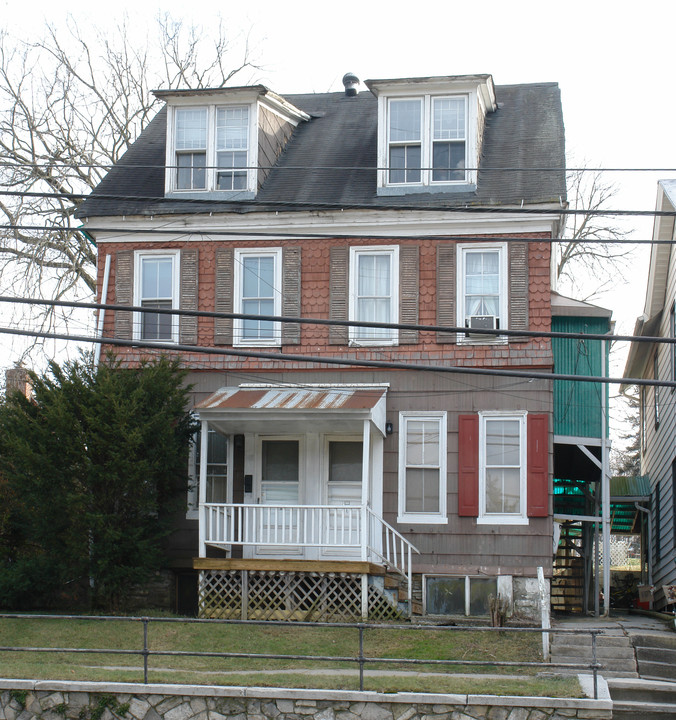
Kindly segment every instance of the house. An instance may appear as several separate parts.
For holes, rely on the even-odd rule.
[[[674,406],[674,387],[661,387],[657,385],[639,385],[640,411],[641,473],[649,479],[650,501],[650,584],[655,587],[653,600],[655,609],[663,609],[676,602],[676,509],[676,410]],[[663,180],[658,182],[656,211],[665,215],[656,215],[654,226],[644,313],[637,319],[634,336],[671,339],[676,338],[676,256],[672,251],[674,236],[674,213],[676,209],[676,180]],[[631,344],[624,375],[626,379],[641,379],[673,382],[676,378],[676,344],[636,341]]]
[[[158,351],[176,354],[190,370],[194,407],[203,427],[193,455],[195,485],[172,539],[172,565],[181,595],[197,572],[200,613],[205,616],[278,618],[395,617],[401,612],[488,614],[488,595],[505,596],[513,613],[540,618],[537,569],[552,577],[552,381],[511,375],[512,371],[550,373],[553,365],[551,339],[518,334],[551,329],[551,239],[558,236],[565,199],[564,135],[559,88],[553,83],[495,86],[490,74],[369,80],[365,88],[348,72],[344,92],[281,96],[261,85],[221,89],[158,91],[165,106],[78,212],[98,247],[101,300],[127,308],[106,314],[102,333],[118,342],[114,352],[130,365]]]

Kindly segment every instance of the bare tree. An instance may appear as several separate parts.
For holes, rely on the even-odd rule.
[[[612,210],[612,203],[618,192],[617,186],[605,180],[602,171],[583,167],[568,173],[568,197],[570,209],[584,211],[579,214],[572,214],[568,216],[563,242],[558,244],[556,260],[556,279],[575,296],[588,300],[617,284],[618,279],[623,280],[634,248],[620,243],[629,237],[631,231],[623,228],[612,214],[602,212]]]
[[[48,25],[40,42],[27,43],[0,30],[0,290],[32,297],[43,295],[55,299],[90,296],[96,288],[96,248],[74,218],[80,195],[94,188],[150,121],[158,108],[152,89],[169,88],[222,87],[243,73],[248,81],[259,68],[253,60],[247,38],[237,40],[235,51],[222,23],[207,31],[164,15],[157,20],[157,43],[148,38],[141,44],[133,44],[126,19],[114,33],[79,27],[71,17],[64,32]],[[54,314],[46,313],[40,317],[44,328],[59,322]]]

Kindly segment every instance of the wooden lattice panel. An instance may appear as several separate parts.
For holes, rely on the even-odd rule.
[[[230,619],[315,621],[352,621],[361,619],[361,575],[348,573],[320,573],[269,571],[207,571],[200,572],[199,591],[200,617]],[[398,608],[375,587],[369,586],[368,599],[369,617],[377,620],[398,619],[403,616]],[[246,577],[245,596],[247,604],[246,612],[242,614],[242,577]]]
[[[199,573],[199,593],[198,597],[200,617],[220,619],[240,619],[242,602],[242,584],[240,572],[214,571],[204,571]]]

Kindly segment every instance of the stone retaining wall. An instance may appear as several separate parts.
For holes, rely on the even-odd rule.
[[[607,697],[599,700],[402,693],[391,694],[329,690],[293,690],[289,689],[206,686],[148,685],[114,683],[76,683],[48,681],[0,680],[0,720],[307,720],[311,717],[323,720],[519,720],[612,719],[612,701]]]

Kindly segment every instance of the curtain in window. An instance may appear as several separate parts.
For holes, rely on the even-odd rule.
[[[499,316],[499,288],[500,284],[499,269],[499,254],[496,250],[487,252],[468,252],[465,256],[465,316],[480,315],[490,315]]]

